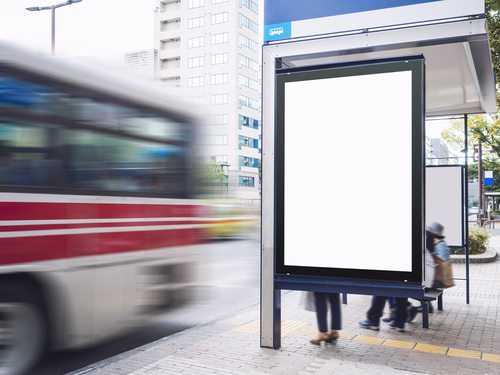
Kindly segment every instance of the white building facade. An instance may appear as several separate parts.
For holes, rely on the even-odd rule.
[[[158,53],[157,49],[146,49],[127,53],[124,57],[124,62],[127,68],[131,70],[135,74],[139,76],[151,79],[155,78],[157,73]]]
[[[209,106],[212,110],[203,127],[203,141],[207,159],[213,159],[226,173],[229,194],[243,199],[260,199],[261,141],[261,107],[259,51],[258,0],[160,0],[157,11],[156,36],[158,55],[158,78],[167,84],[186,88],[192,97]]]

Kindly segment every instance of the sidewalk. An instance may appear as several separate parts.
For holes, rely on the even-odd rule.
[[[101,375],[241,374],[377,374],[500,374],[500,261],[489,264],[479,264],[471,266],[472,289],[470,306],[465,304],[465,283],[461,282],[454,288],[445,292],[443,312],[436,312],[431,315],[431,327],[427,330],[421,329],[421,317],[409,325],[407,333],[396,333],[383,326],[379,333],[358,329],[357,322],[362,319],[369,304],[369,296],[349,296],[348,306],[343,306],[343,335],[336,345],[316,347],[308,343],[315,331],[315,315],[304,311],[299,304],[300,294],[295,292],[283,294],[282,319],[282,349],[277,351],[259,348],[259,306],[253,306],[233,317],[190,329],[81,370],[72,374]],[[459,275],[464,272],[463,265],[455,265],[455,272]]]

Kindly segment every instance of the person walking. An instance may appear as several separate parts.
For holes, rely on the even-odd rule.
[[[380,322],[386,302],[389,297],[377,296],[373,296],[372,299],[371,306],[367,313],[367,319],[358,323],[361,328],[368,329],[376,331],[380,331]],[[394,297],[394,313],[392,318],[389,323],[389,327],[398,331],[399,332],[405,332],[405,325],[407,318],[408,299],[404,298]]]
[[[318,293],[314,292],[314,306],[316,311],[316,315],[318,327],[318,333],[317,337],[310,340],[310,343],[314,345],[319,345],[323,342],[330,343],[337,340],[339,337],[339,330],[341,330],[341,308],[340,295],[337,293]],[[330,307],[331,321],[330,330],[328,330],[328,306]]]

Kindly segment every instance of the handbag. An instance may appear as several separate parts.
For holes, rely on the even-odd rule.
[[[433,287],[436,288],[444,288],[444,289],[453,287],[455,284],[453,278],[453,274],[451,262],[447,261],[443,261],[440,257],[435,257],[435,261],[436,263],[434,281]]]
[[[301,298],[300,305],[307,311],[314,312],[316,311],[314,299],[314,293],[312,292],[303,292]]]

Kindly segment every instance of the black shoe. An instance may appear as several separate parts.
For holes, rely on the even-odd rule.
[[[398,332],[402,333],[406,332],[404,327],[398,327],[395,322],[396,321],[394,321],[389,324],[389,326],[390,328],[397,331]]]
[[[386,317],[388,318],[384,318],[381,320],[385,323],[389,323],[393,321],[394,319],[391,317]]]
[[[359,322],[359,326],[362,328],[371,330],[375,331],[379,331],[380,329],[379,325],[372,322],[368,320],[364,320],[364,321]]]

